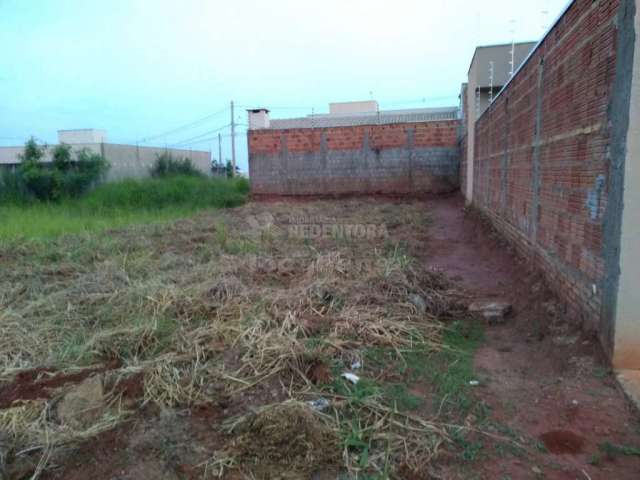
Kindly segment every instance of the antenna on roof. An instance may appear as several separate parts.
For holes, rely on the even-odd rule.
[[[490,83],[489,87],[490,91],[489,96],[489,101],[490,105],[492,103],[494,98],[493,95],[494,75],[494,61],[490,61],[489,64],[490,64],[489,71],[489,83]]]
[[[543,36],[545,34],[549,26],[548,22],[549,12],[548,10],[542,10],[541,12],[542,32]]]
[[[514,19],[510,20],[511,27],[510,29],[511,39],[510,62],[509,61],[510,69],[510,77],[513,77],[515,70],[515,23],[516,23]]]

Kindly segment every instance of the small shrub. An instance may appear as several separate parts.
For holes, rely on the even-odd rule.
[[[100,155],[92,152],[86,149],[82,149],[77,153],[75,162],[68,163],[64,165],[66,169],[61,180],[62,191],[69,197],[77,197],[83,194],[97,184],[109,167],[108,162]],[[54,161],[55,159],[55,149],[54,151]]]
[[[159,178],[182,175],[185,176],[196,176],[200,177],[204,174],[199,170],[198,170],[189,158],[178,159],[174,158],[170,153],[166,152],[158,156],[150,172],[152,177]]]
[[[64,144],[53,147],[51,164],[45,164],[41,161],[45,155],[46,147],[38,145],[32,137],[25,145],[24,152],[19,156],[21,163],[14,172],[5,172],[2,179],[2,192],[1,199],[17,202],[23,202],[32,200],[53,201],[80,196],[97,183],[109,167],[108,162],[101,156],[84,149],[76,153],[76,159],[72,155],[72,148]]]
[[[58,186],[61,180],[60,176],[57,171],[49,169],[43,166],[31,166],[22,168],[22,174],[27,191],[34,197],[39,200],[58,200],[61,192]]]
[[[40,198],[50,190],[52,182],[50,173],[45,172],[41,161],[45,154],[46,147],[38,145],[33,137],[26,142],[24,150],[18,157],[21,163],[16,172],[24,186],[25,193],[30,197]]]

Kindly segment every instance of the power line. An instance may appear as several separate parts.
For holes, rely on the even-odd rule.
[[[192,140],[197,140],[202,137],[210,135],[213,133],[217,132],[229,127],[230,125],[231,124],[227,124],[217,128],[195,136],[179,141],[172,144],[169,146],[174,146],[193,143]]]
[[[267,108],[274,110],[310,110],[314,107],[309,106],[305,107],[306,106],[270,106]],[[236,105],[238,106],[236,107],[249,109],[256,108],[254,104],[254,106],[246,105]]]
[[[220,110],[199,119],[184,125],[175,128],[161,133],[143,138],[137,141],[137,143],[147,143],[150,141],[160,138],[192,128],[201,124],[217,116],[226,111],[229,107],[225,107]]]
[[[204,138],[184,144],[183,146],[187,146],[201,144],[201,143],[210,142],[218,138],[217,134]],[[225,134],[227,135],[222,135],[222,137],[227,138],[231,136],[230,134]],[[238,135],[244,132],[236,132],[236,136]],[[176,144],[175,144],[171,146],[178,145]],[[210,132],[208,133],[212,133],[214,132]],[[228,127],[229,125],[225,126]]]

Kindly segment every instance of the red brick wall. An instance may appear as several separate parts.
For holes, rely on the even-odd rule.
[[[414,146],[449,147],[455,147],[457,143],[457,130],[459,122],[455,120],[417,123],[355,126],[320,128],[304,128],[280,130],[271,129],[259,130],[251,130],[248,135],[249,153],[267,153],[271,154],[280,153],[282,136],[287,138],[287,145],[290,152],[319,152],[322,133],[326,134],[327,145],[329,150],[361,150],[365,133],[369,136],[370,147],[376,149],[398,148],[404,146],[407,141],[407,130],[414,130]]]
[[[610,139],[608,109],[611,101],[616,70],[616,23],[619,0],[576,0],[508,86],[477,122],[474,168],[473,203],[490,216],[496,227],[516,245],[521,252],[539,264],[558,293],[564,297],[572,315],[581,319],[594,328],[600,328],[604,271],[603,248],[603,230],[607,209],[608,150]],[[611,344],[606,332],[601,332],[605,345]]]
[[[459,120],[414,123],[350,126],[343,127],[252,130],[248,132],[249,164],[252,192],[257,194],[311,195],[319,194],[442,192],[455,190],[458,186],[459,153],[457,136]]]

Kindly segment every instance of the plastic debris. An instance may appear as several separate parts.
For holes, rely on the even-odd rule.
[[[411,294],[409,297],[409,302],[414,306],[415,306],[417,311],[421,314],[425,314],[427,310],[427,306],[426,302],[422,296],[415,294]]]
[[[306,403],[314,410],[319,411],[323,411],[329,408],[331,404],[330,401],[325,398],[321,397],[320,398],[310,401]]]
[[[356,375],[352,373],[346,372],[341,375],[341,376],[347,380],[354,384],[356,384],[359,382],[360,378]]]
[[[362,363],[359,361],[354,361],[356,362],[352,363],[351,368],[352,370],[356,370],[361,368],[362,367]]]
[[[480,382],[476,380],[471,380],[470,382],[469,380],[469,385],[472,386],[479,386],[480,384]]]

